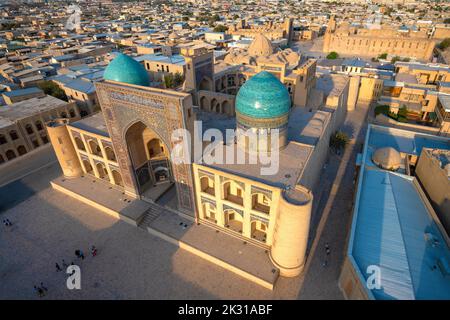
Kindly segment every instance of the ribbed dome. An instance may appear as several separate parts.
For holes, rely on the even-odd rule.
[[[271,42],[265,36],[261,34],[257,34],[254,39],[250,45],[248,49],[248,53],[249,55],[258,57],[259,56],[267,56],[272,55],[274,51]]]
[[[149,86],[150,82],[148,74],[144,67],[138,62],[132,58],[124,54],[120,53],[110,62],[104,73],[104,79],[109,80],[131,84],[143,86]]]
[[[236,111],[241,114],[249,117],[266,119],[279,117],[288,113],[289,112],[291,103],[289,93],[282,83],[274,76],[270,73],[266,71],[262,71],[249,79],[240,89],[236,98]]]
[[[378,149],[373,153],[372,157],[372,160],[375,164],[384,169],[389,170],[397,170],[401,165],[401,157],[399,152],[393,148],[391,147],[386,147]]]

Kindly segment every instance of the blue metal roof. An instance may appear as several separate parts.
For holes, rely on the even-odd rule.
[[[40,89],[36,87],[31,87],[29,88],[21,89],[10,91],[3,92],[3,96],[4,95],[8,97],[15,97],[20,96],[37,93],[41,93],[44,92]]]
[[[81,79],[76,79],[72,81],[65,84],[65,87],[81,92],[88,94],[95,92],[95,87],[93,83],[89,81]]]
[[[240,89],[236,97],[236,111],[244,115],[255,118],[273,118],[281,116],[289,112],[291,103],[289,93],[283,84],[272,74],[266,71],[262,71],[249,79]]]
[[[436,222],[436,218],[427,206],[428,202],[415,178],[401,173],[383,170],[374,165],[370,160],[373,152],[380,147],[391,146],[402,152],[418,154],[423,147],[450,149],[450,139],[442,138],[403,130],[393,129],[371,125],[367,133],[360,174],[348,253],[353,264],[363,283],[365,283],[369,275],[366,271],[369,265],[379,266],[381,273],[381,289],[366,289],[370,297],[377,299],[450,299],[450,276],[438,268],[439,264],[448,266],[450,259],[450,251],[448,244]]]

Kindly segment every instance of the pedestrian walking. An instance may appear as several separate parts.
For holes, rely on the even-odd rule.
[[[6,220],[8,226],[12,226],[12,224],[8,218]]]
[[[57,272],[62,271],[62,270],[58,263],[55,263],[56,270]]]
[[[329,256],[331,251],[330,251],[329,247],[326,251],[326,255]]]
[[[43,281],[42,283],[41,281],[40,286],[45,292],[48,292],[48,288],[44,286]]]
[[[75,250],[75,254],[77,258],[80,258],[80,250],[76,249],[78,250]]]
[[[95,246],[93,244],[91,247],[91,253],[93,257],[95,257],[97,253],[97,250]]]
[[[33,286],[35,287],[33,287],[36,294],[39,295],[39,291],[36,285]]]
[[[77,250],[79,251],[79,256],[83,261],[84,259],[84,254],[81,250]]]
[[[5,226],[8,226],[8,221],[7,223],[6,219],[2,219],[4,220],[2,221]]]
[[[64,269],[65,267],[65,270],[68,266],[68,264],[64,261],[66,260],[62,259],[62,264]]]

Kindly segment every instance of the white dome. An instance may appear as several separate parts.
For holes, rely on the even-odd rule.
[[[389,170],[397,170],[401,165],[401,157],[399,152],[393,148],[391,147],[386,147],[378,149],[373,153],[372,157],[372,160],[375,164],[384,169]]]

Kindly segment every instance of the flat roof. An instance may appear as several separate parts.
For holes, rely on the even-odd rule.
[[[442,105],[446,112],[450,112],[450,95],[440,94],[439,93],[438,97]]]
[[[101,135],[107,137],[109,137],[109,135],[102,112],[99,112],[91,116],[87,117],[86,117],[78,121],[69,124],[69,126],[83,130],[89,132]]]
[[[147,60],[148,61],[152,61],[170,64],[185,65],[185,60],[183,56],[181,55],[166,56],[161,54],[148,54],[137,57],[134,57],[135,60],[139,62]]]
[[[382,299],[450,299],[450,278],[442,268],[449,272],[450,251],[446,235],[442,234],[436,218],[415,177],[382,169],[373,164],[370,159],[374,151],[382,147],[394,147],[397,151],[418,155],[424,147],[450,150],[450,139],[403,130],[370,125],[366,137],[358,183],[348,254],[363,284],[365,284],[370,274],[366,272],[369,266],[376,266],[380,268],[381,276],[381,289],[369,289],[363,285],[371,298]]]
[[[7,91],[2,93],[3,95],[12,98],[10,97],[15,97],[27,95],[32,94],[43,93],[43,91],[37,87],[31,87],[29,88],[21,89],[9,91],[9,92]]]
[[[64,86],[73,90],[74,90],[88,94],[94,93],[95,91],[95,87],[93,83],[87,80],[79,79],[75,79],[75,80],[65,83]]]
[[[47,95],[43,97],[37,97],[29,99],[9,105],[4,106],[0,107],[0,119],[4,119],[0,123],[0,127],[8,125],[18,120],[32,116],[41,112],[51,110],[63,106],[67,104],[67,102],[56,98],[52,96]]]

